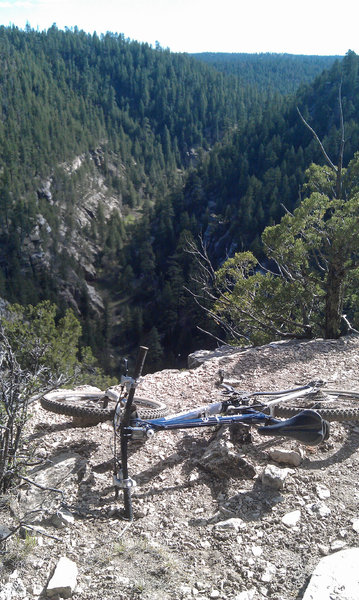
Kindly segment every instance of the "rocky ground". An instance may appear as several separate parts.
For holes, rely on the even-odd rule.
[[[46,412],[38,405],[32,405],[32,416],[29,425],[29,442],[39,463],[26,475],[46,490],[24,481],[14,494],[1,498],[0,529],[11,531],[21,522],[31,527],[23,527],[3,543],[0,558],[1,600],[16,598],[31,599],[45,596],[50,577],[60,557],[67,556],[78,567],[77,586],[72,595],[79,600],[111,599],[176,600],[195,598],[233,600],[301,600],[311,574],[322,557],[358,545],[359,517],[359,491],[357,485],[359,466],[359,423],[332,425],[330,439],[316,448],[302,447],[296,442],[260,437],[257,432],[234,439],[227,431],[212,432],[200,430],[159,434],[131,455],[130,470],[138,485],[133,494],[134,520],[132,525],[121,519],[121,497],[116,503],[112,483],[113,442],[110,423],[89,427],[74,427],[71,419]],[[225,380],[235,381],[238,388],[249,390],[286,388],[320,378],[325,379],[331,388],[358,389],[359,357],[359,337],[348,337],[340,340],[273,344],[212,358],[196,368],[181,371],[169,370],[146,376],[142,381],[139,395],[165,400],[172,411],[186,409],[219,398],[218,371],[223,369]],[[272,452],[276,448],[294,451],[300,465],[280,463]],[[212,461],[213,455],[223,456],[223,463]]]

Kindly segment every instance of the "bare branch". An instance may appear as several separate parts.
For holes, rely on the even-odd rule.
[[[323,154],[327,162],[334,171],[337,172],[338,168],[334,164],[329,157],[319,137],[315,131],[308,123],[304,118],[300,111],[298,107],[297,108],[298,114],[305,125],[309,130],[312,134],[318,143]]]
[[[49,538],[60,542],[62,539],[56,536],[49,534],[42,528],[36,527],[25,523],[21,523],[20,527],[23,527],[24,529],[28,529],[35,532],[35,533],[39,533],[39,534]]]
[[[342,192],[342,176],[343,160],[345,141],[345,136],[344,121],[342,103],[342,96],[341,92],[342,88],[342,83],[341,81],[339,88],[338,98],[339,104],[340,122],[341,136],[339,153],[338,160],[337,176],[336,187],[336,196],[338,199],[341,198]]]
[[[359,331],[352,327],[348,319],[347,320],[347,316],[343,314],[342,317],[342,318],[346,325],[348,329],[348,333],[354,333],[359,334]]]
[[[287,214],[292,217],[294,216],[293,213],[290,212],[283,203],[280,203],[280,204],[285,212]]]
[[[20,475],[19,476],[20,478],[26,482],[42,490],[56,492],[54,493],[59,493],[63,496],[64,496],[64,492],[61,490],[56,488],[48,487],[42,485],[35,482],[24,476]]]
[[[225,345],[227,344],[227,342],[216,336],[210,332],[204,329],[197,325],[197,329],[202,332],[211,337],[222,344]]]

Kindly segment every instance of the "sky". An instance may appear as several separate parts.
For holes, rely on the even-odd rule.
[[[59,29],[76,27],[90,33],[122,33],[125,37],[155,46],[156,42],[174,52],[240,52],[257,53],[264,52],[324,55],[343,55],[350,49],[359,54],[359,35],[358,30],[359,4],[350,0],[335,1],[330,0],[110,0],[0,0],[0,24],[7,26],[11,24],[23,29],[28,23],[33,29],[46,30],[55,23]]]

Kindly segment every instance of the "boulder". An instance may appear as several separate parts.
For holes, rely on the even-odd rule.
[[[279,490],[284,487],[285,480],[288,474],[288,469],[282,469],[273,465],[267,465],[265,469],[262,474],[262,483],[264,486]]]
[[[343,550],[321,559],[312,575],[309,583],[302,600],[328,600],[328,598],[342,600],[357,600],[359,597],[359,573],[358,569],[359,559],[359,548],[350,548],[352,549]]]
[[[51,186],[52,182],[49,178],[48,180],[44,181],[37,191],[38,198],[42,198],[46,199],[51,205],[53,203],[52,200]]]
[[[7,526],[3,525],[0,524],[0,541],[5,538],[9,536],[11,533],[11,531]]]
[[[227,345],[223,345],[216,349],[212,350],[199,350],[190,354],[187,360],[189,369],[193,369],[198,367],[205,362],[214,358],[219,358],[224,356],[231,355],[242,352],[245,350],[241,347],[236,347]]]
[[[208,471],[223,479],[243,477],[250,479],[254,478],[256,474],[255,469],[251,463],[237,452],[233,444],[224,438],[212,440],[208,446],[202,457],[199,460],[199,464]]]
[[[58,562],[53,575],[47,587],[46,593],[48,598],[56,597],[69,598],[71,597],[76,587],[78,571],[76,563],[64,556]]]
[[[275,462],[287,464],[291,466],[299,466],[302,461],[302,455],[299,451],[289,450],[278,448],[269,451],[270,458]]]

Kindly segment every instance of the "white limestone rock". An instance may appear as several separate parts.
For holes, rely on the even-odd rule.
[[[76,563],[64,556],[58,562],[54,573],[47,587],[47,597],[51,598],[52,597],[60,596],[64,598],[71,598],[77,584],[78,569]]]
[[[302,600],[328,600],[329,598],[333,600],[357,600],[359,597],[359,572],[358,568],[359,560],[359,548],[353,548],[344,550],[322,558],[313,573]]]

